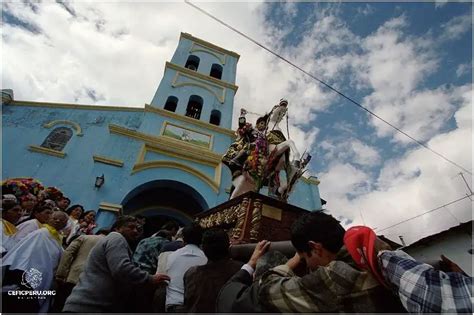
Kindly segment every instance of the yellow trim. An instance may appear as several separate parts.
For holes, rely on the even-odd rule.
[[[152,168],[171,168],[178,169],[191,174],[199,178],[209,185],[217,193],[219,189],[219,185],[205,174],[191,167],[181,163],[172,161],[150,161],[134,165],[132,170],[132,174],[145,170]]]
[[[301,177],[301,180],[306,183],[314,185],[319,185],[320,183],[321,182],[317,179],[313,178]]]
[[[68,120],[56,120],[52,121],[43,125],[44,128],[48,128],[48,129],[56,125],[60,124],[65,125],[69,125],[73,127],[76,131],[76,136],[83,136],[82,130],[79,124],[75,122]]]
[[[66,155],[66,153],[59,151],[51,149],[38,146],[34,145],[30,145],[28,149],[29,151],[46,154],[57,157],[64,158]]]
[[[222,65],[225,65],[226,59],[226,54],[221,53],[214,49],[207,47],[204,46],[200,44],[193,42],[189,52],[191,53],[196,52],[203,52],[211,55],[215,57],[219,60]]]
[[[199,148],[203,148],[203,146],[202,146],[188,142],[164,135],[164,131],[165,131],[167,126],[169,125],[188,130],[192,132],[200,134],[209,137],[208,149],[212,149],[214,139],[213,134],[204,133],[200,131],[183,126],[180,126],[175,124],[168,121],[165,121],[162,126],[162,128],[160,132],[160,135],[171,139],[181,141],[190,145],[191,145],[195,146]]]
[[[213,167],[217,167],[217,166],[220,161],[220,158],[219,160],[207,157],[196,156],[196,153],[184,151],[174,148],[167,147],[166,145],[155,145],[147,143],[144,144],[145,148],[145,156],[148,151],[166,155],[176,158],[185,160]],[[145,161],[144,158],[137,163],[141,163]]]
[[[195,161],[204,161],[215,164],[219,163],[221,159],[221,155],[213,152],[207,149],[192,145],[192,146],[179,140],[171,139],[173,138],[162,136],[154,136],[146,134],[116,125],[109,124],[109,132],[112,133],[130,137],[147,143],[167,151],[181,155],[189,156],[193,156]]]
[[[103,210],[108,211],[121,213],[122,209],[122,205],[105,202],[100,202],[99,206],[99,210]]]
[[[167,68],[181,72],[200,79],[205,80],[210,82],[221,86],[227,88],[234,90],[235,92],[238,90],[238,86],[235,85],[231,83],[217,79],[213,77],[185,68],[169,62],[166,62],[165,67],[165,72]]]
[[[235,132],[230,129],[220,127],[206,122],[185,116],[181,115],[159,108],[151,106],[152,105],[145,104],[145,112],[150,112],[154,113],[181,121],[201,127],[207,129],[221,133],[235,138]]]
[[[208,91],[216,97],[218,101],[222,104],[225,102],[225,89],[220,87],[217,88],[222,89],[222,95],[218,95],[215,90],[212,89],[205,85],[209,83],[205,83],[203,84],[199,83],[199,80],[197,83],[192,81],[176,83],[177,79],[178,79],[180,74],[184,77],[187,77],[192,80],[197,81],[196,79],[190,77],[183,74],[179,72],[177,72],[173,82],[172,83],[172,87],[177,88],[177,87],[188,86],[194,86],[202,88]]]
[[[102,156],[97,155],[93,155],[93,160],[96,162],[107,164],[119,167],[123,167],[124,163],[123,161],[110,158]]]
[[[180,38],[184,38],[200,44],[207,47],[218,51],[236,58],[239,59],[240,55],[232,51],[230,51],[216,45],[201,39],[195,37],[188,33],[181,32]]]
[[[64,108],[71,109],[94,110],[99,110],[122,111],[128,111],[143,112],[145,108],[141,107],[126,107],[114,106],[92,105],[72,104],[60,103],[40,102],[26,101],[17,100],[11,102],[6,106],[20,106],[43,107]]]

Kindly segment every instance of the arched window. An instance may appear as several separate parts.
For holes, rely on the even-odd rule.
[[[177,97],[173,96],[169,96],[165,104],[164,109],[173,112],[175,112],[177,107],[178,99]]]
[[[70,139],[71,138],[73,133],[71,129],[66,127],[58,127],[53,130],[44,141],[41,145],[41,147],[52,149],[58,151],[62,151],[67,143]]]
[[[190,55],[187,60],[186,65],[185,63],[185,68],[187,68],[194,71],[197,71],[199,64],[200,60],[199,57],[198,57],[194,55]]]
[[[221,65],[217,64],[213,64],[211,68],[210,75],[210,76],[215,78],[220,79],[222,78],[222,73],[223,69]]]
[[[201,112],[203,104],[203,100],[201,97],[196,95],[192,95],[189,100],[186,111],[186,116],[197,119],[200,119]]]
[[[210,119],[209,123],[219,126],[220,124],[221,116],[221,112],[218,110],[212,110],[211,112]]]

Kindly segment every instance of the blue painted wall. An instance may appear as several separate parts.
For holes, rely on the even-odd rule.
[[[170,180],[186,184],[201,195],[209,209],[228,200],[229,196],[226,191],[231,185],[231,174],[225,166],[222,167],[221,183],[217,193],[204,181],[192,174],[180,169],[170,168],[154,168],[132,173],[144,141],[109,132],[109,124],[116,125],[148,135],[157,137],[161,135],[163,124],[167,122],[207,134],[211,134],[213,138],[211,151],[220,155],[224,154],[233,140],[231,135],[187,119],[183,120],[142,109],[134,110],[125,108],[110,110],[85,106],[67,105],[14,101],[2,107],[2,159],[3,163],[2,174],[3,179],[15,177],[35,177],[47,186],[55,186],[61,189],[73,202],[82,204],[88,209],[97,209],[101,202],[121,204],[125,197],[136,188],[149,182],[159,180]],[[200,95],[204,101],[200,121],[208,122],[212,109],[219,109],[222,113],[220,127],[229,129],[232,124],[234,90],[226,88],[224,104],[220,102],[215,95],[202,88],[194,86],[173,87],[172,82],[178,70],[167,68],[150,105],[162,109],[169,95],[177,96],[179,100],[175,114],[184,116],[188,100],[191,95]],[[30,145],[40,146],[44,140],[54,128],[68,125],[57,125],[50,129],[42,125],[56,120],[68,120],[79,124],[82,129],[83,136],[78,136],[75,131],[64,149],[65,159],[41,153],[32,152],[28,149]],[[318,186],[299,181],[288,202],[309,210],[321,208]],[[148,152],[145,156],[145,161],[175,161],[187,165],[203,173],[210,178],[214,179],[214,167],[154,152]],[[192,41],[187,38],[181,38],[171,62],[179,66],[184,66],[189,55]],[[212,64],[219,62],[218,58],[206,52],[192,52],[200,58],[198,72],[207,75]],[[226,55],[222,80],[235,83],[237,58]],[[120,167],[94,162],[93,154],[123,161],[124,165]],[[109,226],[114,219],[115,213],[105,211],[99,213],[97,220],[101,226]],[[98,190],[94,187],[95,177],[105,175],[105,184]]]

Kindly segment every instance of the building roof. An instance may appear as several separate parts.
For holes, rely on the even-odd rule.
[[[407,246],[406,248],[410,248],[418,246],[424,245],[432,241],[449,233],[456,232],[464,232],[472,235],[472,224],[473,220],[472,220],[465,222],[458,225],[442,231],[438,233],[425,237]]]

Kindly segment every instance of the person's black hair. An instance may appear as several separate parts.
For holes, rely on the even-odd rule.
[[[70,198],[64,196],[58,199],[59,200],[68,200],[70,204],[71,202]]]
[[[200,225],[196,223],[194,223],[189,226],[183,228],[183,239],[186,244],[193,244],[198,246],[201,244],[203,231]]]
[[[141,220],[144,219],[146,220],[146,216],[142,215],[135,215],[136,218]]]
[[[179,228],[179,224],[174,221],[169,221],[163,225],[161,229],[161,230],[165,230],[170,231],[174,229],[174,230],[178,230]]]
[[[168,230],[159,230],[156,234],[156,236],[162,237],[168,239],[170,241],[172,240],[172,236],[173,236],[171,232]]]
[[[332,253],[337,253],[343,245],[343,239],[345,232],[345,230],[339,222],[332,216],[321,211],[319,211],[303,215],[297,219],[292,226],[291,231],[291,241],[293,245],[298,252],[303,252],[310,253],[311,249],[309,245],[309,241],[321,243],[324,248]]]
[[[2,207],[3,211],[7,211],[15,207],[15,206],[19,206],[19,202],[18,204],[17,200],[9,199],[6,199],[2,200]]]
[[[124,216],[119,216],[116,220],[116,221],[111,228],[112,231],[114,231],[130,223],[137,223],[138,225],[138,219],[137,221],[136,217],[128,215],[122,215]]]
[[[230,243],[228,235],[223,229],[211,229],[203,232],[202,243],[202,248],[207,258],[212,261],[215,261],[229,257],[229,247]]]
[[[266,124],[268,120],[268,115],[269,114],[265,115],[261,117],[260,117],[257,119],[256,124],[257,124],[262,121],[264,121]]]
[[[82,212],[81,215],[82,215],[83,212],[84,214],[84,207],[82,205],[76,204],[77,205],[73,205],[67,208],[67,210],[65,211],[69,216],[74,209],[79,207],[79,209],[80,207]]]
[[[96,214],[96,211],[92,210],[88,210],[88,211],[83,212],[81,216],[80,215],[80,219],[84,219],[86,215],[92,212]]]
[[[104,228],[100,229],[94,234],[97,235],[108,235],[110,233],[110,229]]]

